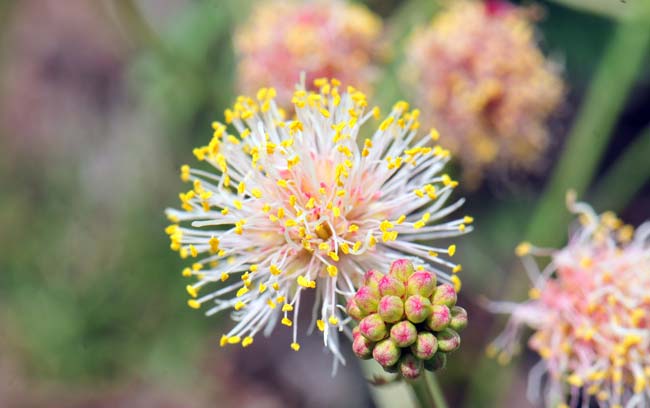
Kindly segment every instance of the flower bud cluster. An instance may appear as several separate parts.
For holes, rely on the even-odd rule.
[[[365,274],[363,285],[347,303],[347,312],[359,325],[353,329],[353,351],[361,359],[375,359],[387,372],[398,373],[404,378],[413,379],[419,377],[423,369],[433,371],[445,367],[447,354],[457,349],[460,345],[460,336],[458,332],[466,327],[468,319],[466,310],[456,305],[457,296],[454,287],[448,284],[438,284],[435,273],[424,270],[416,270],[411,262],[405,259],[401,259],[392,263],[387,275],[371,269]]]

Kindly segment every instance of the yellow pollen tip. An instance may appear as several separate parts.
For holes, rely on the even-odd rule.
[[[515,253],[518,256],[524,256],[530,253],[531,248],[531,244],[527,242],[523,242],[516,246]]]
[[[193,299],[189,299],[187,302],[188,306],[193,309],[199,309],[201,305],[197,300]]]
[[[186,288],[187,293],[194,298],[195,298],[198,296],[198,292],[196,288],[195,287],[191,285],[187,285]]]
[[[329,324],[336,326],[338,323],[339,322],[338,318],[332,315],[333,316],[330,316],[328,320]]]
[[[286,326],[290,327],[292,326],[292,322],[289,318],[285,317],[281,320],[281,323]]]
[[[324,321],[319,319],[320,320],[317,320],[316,324],[318,328],[321,332],[323,332],[325,328],[325,323]]]
[[[242,347],[246,348],[246,347],[250,346],[253,342],[253,338],[249,336],[248,336],[244,338],[242,342]]]
[[[290,347],[295,351],[299,351],[300,349],[300,344],[296,343],[298,342],[294,342],[292,343],[291,343]]]
[[[454,256],[454,255],[456,251],[456,245],[453,244],[448,247],[447,251],[449,255],[450,256]]]

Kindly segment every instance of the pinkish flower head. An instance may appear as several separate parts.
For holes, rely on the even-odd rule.
[[[457,300],[457,296],[456,291],[454,287],[448,284],[442,284],[436,288],[435,292],[432,299],[432,304],[443,305],[450,307],[450,308],[454,306]]]
[[[384,275],[379,282],[379,290],[382,296],[387,296],[391,295],[400,297],[405,294],[405,286],[403,282],[394,277],[390,275]]]
[[[359,323],[360,332],[364,337],[371,341],[375,342],[385,338],[388,334],[387,328],[382,318],[376,313],[364,317]]]
[[[397,363],[401,355],[401,350],[391,338],[388,338],[377,343],[374,348],[372,353],[374,358],[378,363],[384,367],[388,367],[392,366]]]
[[[358,321],[365,317],[366,313],[363,312],[356,303],[355,298],[353,297],[348,300],[346,307],[347,314],[355,320]]]
[[[390,336],[397,345],[397,346],[402,348],[407,347],[411,345],[416,341],[418,334],[417,330],[414,324],[408,321],[400,321],[392,326],[390,332]]]
[[[399,369],[400,373],[404,378],[412,380],[418,378],[422,372],[423,364],[422,360],[417,358],[411,354],[403,355],[399,362]]]
[[[523,8],[501,1],[461,1],[448,2],[449,7],[436,15],[430,25],[416,29],[406,47],[407,57],[403,66],[403,76],[415,91],[426,121],[435,124],[445,137],[444,141],[458,156],[463,169],[463,174],[470,187],[476,187],[485,175],[524,170],[529,171],[537,169],[550,142],[550,134],[547,125],[548,119],[562,101],[564,94],[564,86],[556,65],[545,58],[538,46],[533,24],[537,14],[533,8]]]
[[[404,308],[406,316],[411,322],[416,323],[420,323],[427,319],[431,313],[431,303],[429,299],[419,295],[412,295],[407,298],[405,302]]]
[[[377,309],[379,298],[370,287],[362,286],[356,293],[353,298],[356,305],[361,311],[365,315],[372,313],[374,313]]]
[[[434,292],[436,287],[436,278],[435,274],[425,270],[415,272],[408,278],[407,285],[407,294],[410,295],[415,295],[415,294],[423,296],[427,298],[431,296]]]
[[[390,275],[402,282],[406,282],[410,276],[410,275],[414,273],[414,266],[412,262],[406,259],[398,259],[392,263],[389,272]]]
[[[451,352],[457,349],[460,345],[460,337],[458,333],[452,329],[447,328],[437,334],[438,347],[440,351],[447,352]]]
[[[355,355],[361,359],[366,360],[372,358],[372,350],[374,343],[361,335],[359,335],[354,338],[352,348]]]
[[[382,279],[384,275],[382,273],[372,269],[367,271],[364,275],[363,282],[364,286],[367,286],[375,290],[379,293],[379,283],[381,279]]]
[[[238,60],[237,68],[238,88],[244,93],[253,94],[258,88],[274,85],[278,92],[278,105],[283,108],[292,108],[292,97],[301,72],[306,73],[308,83],[317,78],[323,77],[338,78],[345,85],[354,85],[369,93],[378,72],[377,65],[382,49],[380,38],[382,29],[381,19],[362,6],[343,1],[318,0],[309,2],[272,0],[258,4],[247,22],[237,30],[234,43],[235,52]]]
[[[450,310],[447,306],[443,305],[433,305],[431,309],[431,313],[426,321],[427,327],[433,331],[438,332],[444,330],[451,322],[451,314]]]
[[[581,390],[603,406],[650,406],[650,296],[650,222],[640,226],[636,232],[610,212],[598,215],[587,204],[575,202],[573,196],[569,196],[569,209],[579,214],[579,225],[574,230],[566,247],[559,250],[538,249],[525,242],[515,251],[526,259],[525,265],[533,279],[534,286],[529,292],[530,300],[521,304],[493,303],[494,311],[512,314],[506,330],[488,347],[488,352],[498,356],[499,361],[504,362],[518,349],[516,340],[524,324],[535,330],[528,345],[542,356],[539,370],[547,372],[550,383],[546,397],[548,401],[565,400],[572,406],[577,406],[577,398],[567,399],[567,395],[579,395]],[[550,256],[550,264],[542,272],[537,268],[533,255]],[[530,385],[538,389],[540,376],[536,375],[536,381]]]
[[[411,350],[414,355],[418,358],[422,360],[429,360],[435,355],[438,348],[438,342],[436,337],[432,333],[428,332],[420,332],[417,336],[415,343],[411,346]]]

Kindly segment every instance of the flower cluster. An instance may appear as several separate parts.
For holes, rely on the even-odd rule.
[[[581,393],[585,403],[591,398],[601,406],[622,407],[644,407],[650,404],[650,280],[650,224],[644,224],[636,232],[610,212],[598,216],[587,204],[571,202],[569,208],[579,213],[581,225],[572,235],[569,244],[561,250],[543,250],[524,243],[517,248],[517,253],[523,257],[534,286],[530,291],[530,300],[522,304],[498,303],[493,306],[498,311],[512,314],[507,330],[488,348],[489,353],[499,354],[499,359],[506,362],[511,354],[517,350],[516,339],[523,326],[528,324],[535,332],[528,345],[544,359],[531,373],[530,398],[539,395],[543,373],[550,374],[545,394],[550,401],[563,401],[568,392],[571,406],[576,406]],[[539,270],[531,255],[551,255],[551,262],[543,271]]]
[[[455,305],[457,296],[455,288],[447,283],[436,286],[436,274],[421,268],[415,269],[413,263],[405,259],[400,259],[393,262],[387,275],[373,270],[368,271],[364,277],[364,284],[348,302],[347,307],[348,314],[359,322],[353,333],[353,351],[361,359],[373,358],[388,372],[399,372],[404,378],[413,379],[418,378],[424,368],[433,371],[444,366],[446,359],[446,354],[455,350],[460,346],[460,337],[458,332],[467,326],[467,313],[464,309]]]
[[[237,75],[239,88],[243,93],[251,94],[261,87],[272,85],[276,87],[278,94],[277,103],[282,108],[290,108],[294,86],[301,72],[306,72],[308,83],[319,77],[337,77],[346,85],[354,85],[367,93],[376,74],[374,63],[380,56],[379,38],[382,30],[382,21],[363,6],[339,1],[316,1],[304,2],[273,0],[256,6],[248,22],[237,31],[235,41],[235,51],[238,57]]]
[[[407,256],[417,265],[426,265],[441,281],[461,286],[457,274],[462,267],[448,259],[455,254],[456,246],[433,247],[420,242],[457,236],[471,230],[472,217],[440,221],[462,205],[463,199],[451,204],[445,204],[458,183],[442,172],[450,153],[439,146],[426,147],[427,140],[417,136],[419,126],[417,110],[410,110],[407,102],[398,102],[371,133],[364,125],[374,118],[382,118],[378,107],[368,109],[366,95],[351,87],[341,92],[339,80],[316,79],[316,92],[307,91],[300,85],[292,98],[296,118],[287,121],[274,101],[275,89],[262,88],[254,98],[239,97],[233,108],[225,111],[226,124],[213,122],[213,136],[209,144],[193,150],[197,159],[213,167],[217,171],[181,166],[181,179],[192,184],[191,190],[180,194],[182,209],[167,209],[167,216],[173,222],[167,229],[173,249],[195,263],[183,270],[183,276],[196,278],[197,282],[187,286],[190,307],[199,308],[208,304],[207,315],[233,309],[232,318],[238,322],[221,340],[221,345],[241,343],[245,348],[261,330],[269,335],[278,321],[293,330],[292,348],[298,351],[297,319],[303,292],[315,291],[312,329],[317,327],[322,333],[324,342],[339,360],[344,361],[339,349],[338,332],[348,330],[343,299],[354,295],[366,271]]]
[[[452,152],[457,153],[463,168],[465,180],[474,185],[478,184],[487,170],[501,172],[512,170],[531,170],[537,165],[549,142],[549,135],[545,121],[562,100],[563,84],[554,66],[544,58],[536,44],[529,10],[515,7],[499,0],[485,2],[463,1],[453,2],[448,9],[438,14],[430,25],[416,29],[407,47],[407,59],[403,68],[406,79],[411,81],[426,121],[434,124],[447,138],[445,142]]]

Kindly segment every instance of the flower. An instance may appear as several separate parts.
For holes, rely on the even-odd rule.
[[[554,64],[545,59],[536,44],[530,10],[513,6],[505,2],[492,0],[485,2],[464,1],[450,2],[450,7],[436,16],[430,25],[416,30],[408,43],[403,71],[413,87],[425,121],[433,124],[448,137],[445,142],[453,153],[458,153],[465,179],[474,186],[478,184],[486,171],[533,170],[539,163],[549,143],[549,134],[545,122],[561,101],[563,94],[563,83]]]
[[[347,303],[348,315],[358,322],[358,326],[353,330],[353,352],[361,359],[375,359],[388,373],[399,373],[403,378],[414,379],[419,377],[423,369],[434,371],[445,366],[448,353],[460,348],[460,338],[458,332],[467,326],[467,312],[456,304],[456,289],[445,282],[436,287],[436,275],[420,266],[416,269],[408,259],[398,259],[392,263],[389,272],[385,275],[373,270],[368,271],[364,277],[364,284]]]
[[[235,52],[238,58],[237,73],[239,90],[246,94],[252,94],[259,88],[273,84],[278,91],[277,104],[283,108],[291,108],[291,99],[301,72],[306,72],[308,85],[317,77],[337,77],[346,85],[354,85],[364,91],[370,91],[370,86],[376,75],[377,69],[374,64],[380,53],[379,39],[382,29],[381,20],[363,6],[339,1],[318,1],[302,2],[277,0],[265,2],[256,6],[248,22],[237,31],[235,39]]]
[[[587,204],[574,202],[572,197],[569,201],[570,210],[580,214],[581,224],[573,234],[567,246],[559,250],[543,250],[524,243],[517,248],[518,255],[523,256],[525,264],[534,284],[529,294],[531,299],[521,304],[497,303],[493,305],[495,311],[512,314],[506,330],[488,348],[489,354],[499,354],[499,360],[506,362],[511,354],[517,351],[516,338],[526,324],[535,331],[528,344],[544,359],[531,372],[531,386],[529,394],[532,398],[539,394],[542,373],[549,373],[548,401],[562,401],[569,390],[571,406],[576,406],[581,391],[587,400],[590,395],[600,406],[623,407],[644,407],[650,405],[650,352],[650,223],[643,224],[635,233],[631,226],[625,225],[610,211],[598,216]],[[550,255],[551,263],[540,272],[531,255]]]
[[[324,342],[342,362],[337,333],[346,329],[348,318],[343,315],[345,297],[353,296],[366,270],[383,265],[406,255],[417,265],[425,265],[443,281],[460,286],[459,265],[437,254],[453,256],[457,246],[431,247],[417,241],[456,236],[470,231],[473,219],[469,217],[433,224],[461,206],[463,199],[446,206],[447,200],[458,183],[442,172],[450,153],[440,147],[424,147],[425,139],[413,144],[419,127],[417,110],[410,110],[407,102],[398,102],[374,132],[364,125],[373,117],[380,118],[379,107],[367,110],[366,95],[349,86],[346,92],[339,92],[340,81],[317,79],[318,92],[308,92],[300,85],[294,95],[295,119],[285,120],[274,100],[275,89],[262,88],[255,99],[240,96],[232,109],[225,110],[226,124],[213,122],[214,135],[209,144],[194,150],[195,156],[213,167],[213,171],[181,166],[181,179],[192,184],[193,188],[180,196],[182,209],[167,209],[167,216],[174,223],[167,228],[172,248],[195,263],[183,271],[184,276],[197,278],[197,282],[187,286],[190,307],[198,308],[208,303],[207,315],[233,308],[232,318],[238,322],[221,340],[221,345],[241,343],[246,348],[260,330],[269,334],[278,321],[293,329],[292,349],[298,350],[296,317],[301,306],[301,294],[315,290],[314,324],[322,333]],[[237,132],[230,133],[227,123]]]

